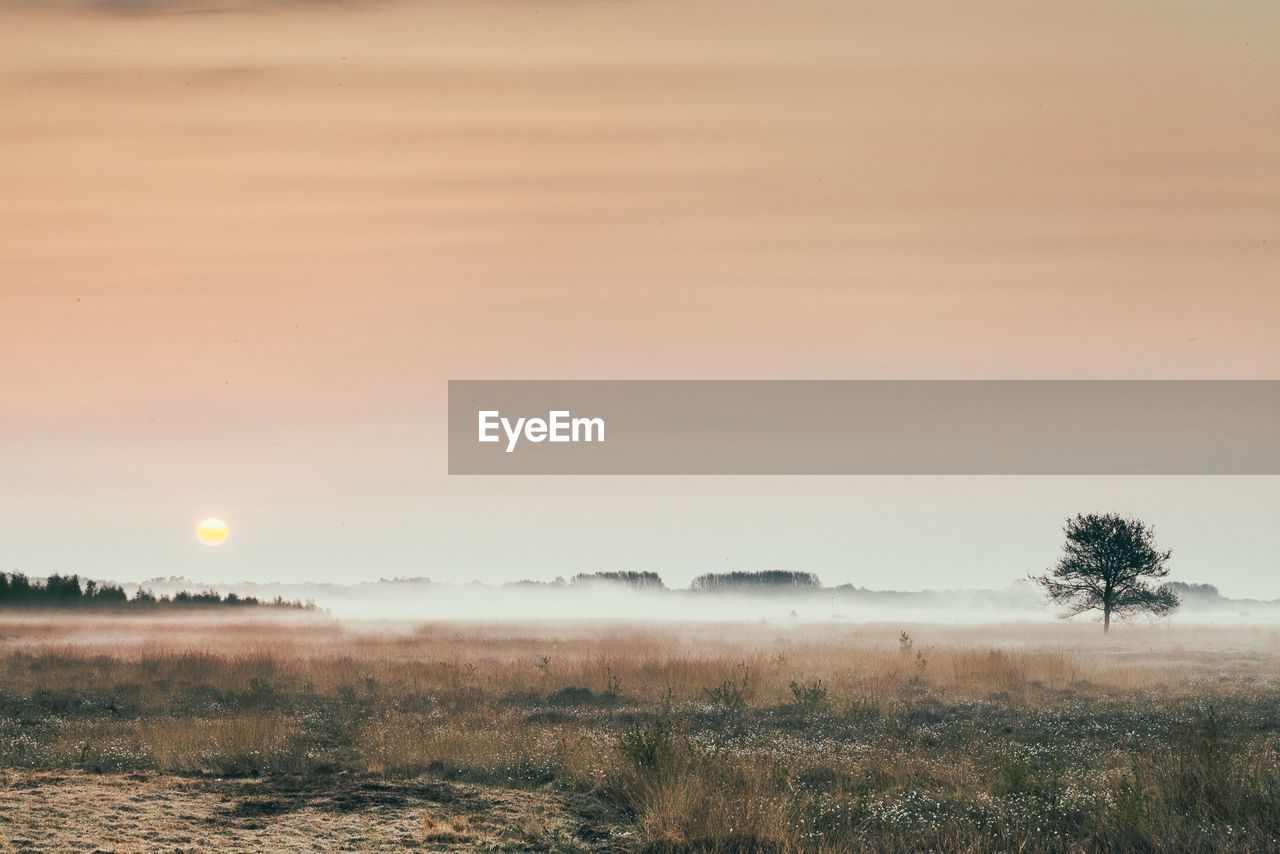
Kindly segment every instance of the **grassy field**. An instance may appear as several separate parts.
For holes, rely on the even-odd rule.
[[[1015,626],[539,623],[398,625],[342,623],[316,615],[154,617],[26,614],[0,621],[0,838],[13,850],[255,849],[652,851],[1259,851],[1280,849],[1280,631],[1270,628],[1121,627],[1104,639],[1097,626]]]

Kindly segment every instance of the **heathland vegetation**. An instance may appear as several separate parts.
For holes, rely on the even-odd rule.
[[[57,787],[127,774],[131,790],[172,773],[187,781],[168,784],[185,799],[207,787],[216,805],[197,833],[214,840],[235,832],[269,834],[286,818],[296,827],[311,822],[316,846],[324,847],[590,851],[836,852],[841,851],[1273,851],[1280,845],[1280,637],[1274,628],[1206,629],[1142,626],[1105,636],[1095,628],[1065,624],[974,627],[758,624],[448,624],[362,627],[307,614],[255,617],[244,615],[171,620],[156,616],[9,617],[0,650],[0,767],[18,785],[58,772]],[[378,810],[357,841],[327,837],[333,818]],[[513,806],[535,798],[541,806],[518,820]],[[133,812],[129,824],[143,827],[153,816]],[[418,829],[407,838],[405,814]]]

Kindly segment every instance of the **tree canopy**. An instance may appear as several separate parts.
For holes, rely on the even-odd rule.
[[[640,589],[666,589],[661,577],[655,572],[649,571],[599,571],[592,573],[581,573],[574,576],[572,582],[573,586],[589,586],[617,585]]]
[[[695,591],[778,591],[790,589],[816,589],[821,587],[821,582],[815,574],[807,572],[770,570],[757,572],[743,571],[703,574],[694,579],[690,588]]]
[[[279,597],[270,602],[263,602],[254,597],[228,593],[224,596],[215,591],[192,592],[180,591],[171,596],[157,596],[140,587],[130,599],[121,586],[88,580],[82,585],[78,575],[53,574],[43,581],[31,579],[19,572],[0,573],[0,608],[58,608],[73,607],[142,609],[156,607],[261,606],[288,608],[313,609],[314,605],[286,601]]]
[[[1066,618],[1092,610],[1103,612],[1104,631],[1109,631],[1112,614],[1148,613],[1163,617],[1181,604],[1177,594],[1167,586],[1156,587],[1147,581],[1166,577],[1169,573],[1168,563],[1172,555],[1171,550],[1161,550],[1155,545],[1155,531],[1139,519],[1113,514],[1081,514],[1067,521],[1064,531],[1066,538],[1062,556],[1047,574],[1032,578],[1046,591],[1050,599],[1067,607]]]

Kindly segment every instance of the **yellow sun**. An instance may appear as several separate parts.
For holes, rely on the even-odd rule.
[[[201,543],[211,547],[220,545],[227,539],[229,531],[227,524],[222,519],[208,518],[199,523],[196,529],[196,536]]]

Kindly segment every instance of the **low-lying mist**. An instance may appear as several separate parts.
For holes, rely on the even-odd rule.
[[[723,622],[735,621],[873,623],[879,622],[973,624],[1004,622],[1054,622],[1062,611],[1044,601],[1039,591],[1027,581],[1016,581],[1006,588],[909,591],[875,590],[853,587],[790,586],[740,589],[669,589],[657,584],[649,586],[594,582],[545,583],[525,582],[495,586],[474,583],[462,585],[443,584],[424,579],[399,579],[349,585],[321,584],[263,584],[209,585],[183,578],[170,578],[123,586],[132,594],[139,586],[156,594],[212,589],[270,601],[276,598],[309,602],[336,618],[360,620],[449,621],[601,620]],[[1280,623],[1280,602],[1228,599],[1208,585],[1182,591],[1183,606],[1162,622]],[[1075,620],[1084,623],[1093,618],[1085,614]]]

